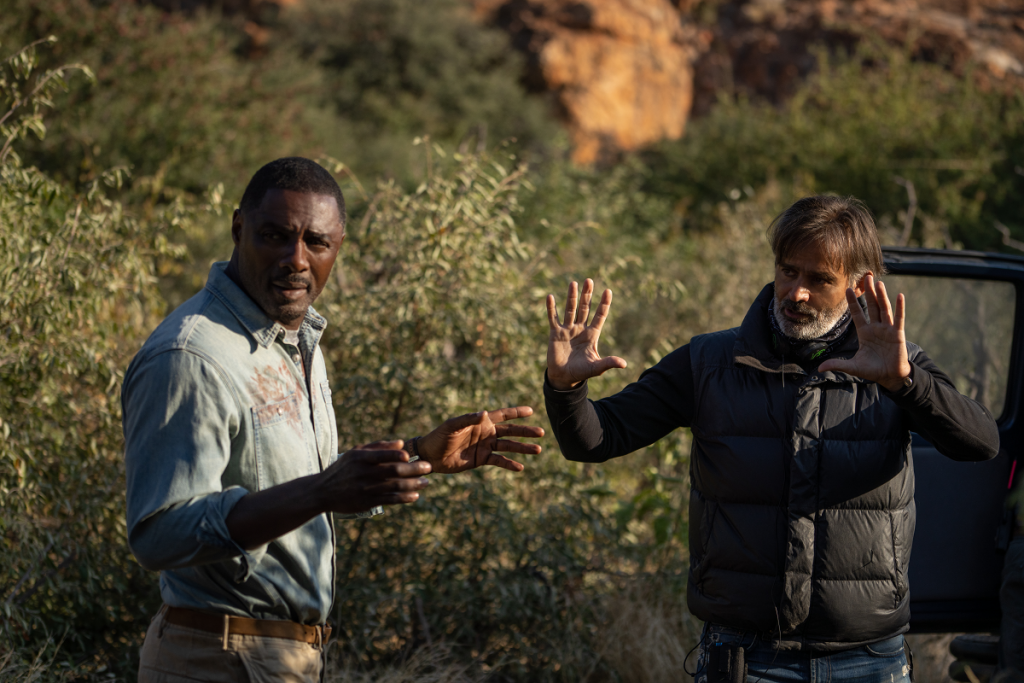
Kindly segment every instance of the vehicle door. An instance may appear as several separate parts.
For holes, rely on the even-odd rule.
[[[907,339],[921,346],[950,377],[961,392],[987,406],[997,420],[1001,439],[1000,454],[993,460],[979,463],[954,461],[942,455],[923,437],[914,433],[912,449],[916,476],[917,525],[910,566],[911,630],[917,632],[963,631],[976,632],[999,628],[999,585],[1005,544],[1012,530],[1005,503],[1011,471],[1021,477],[1013,460],[1021,451],[1024,435],[1018,416],[1021,405],[1024,304],[1024,258],[1006,255],[888,247],[883,250],[889,274],[883,278],[891,300],[901,291],[905,296]]]

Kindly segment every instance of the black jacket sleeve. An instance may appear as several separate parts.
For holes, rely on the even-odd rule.
[[[565,457],[572,461],[601,462],[630,453],[653,443],[678,427],[690,427],[695,410],[695,399],[689,345],[678,349],[644,372],[638,380],[613,396],[596,401],[588,400],[586,382],[568,391],[557,391],[545,378],[544,387],[546,405],[554,434]],[[881,391],[909,415],[911,428],[929,440],[940,452],[954,460],[979,461],[995,457],[999,448],[999,433],[991,413],[982,405],[958,393],[950,378],[921,350],[912,363],[912,386],[896,392]]]
[[[978,461],[990,459],[997,455],[1000,442],[999,432],[992,414],[981,404],[959,393],[948,376],[921,350],[911,364],[913,385],[895,392],[882,391],[910,416],[912,430],[927,438],[940,453],[954,460],[963,461]]]
[[[601,462],[630,453],[655,442],[677,427],[690,425],[694,414],[694,390],[689,349],[687,345],[674,351],[641,375],[637,382],[631,384],[615,395],[593,402],[587,399],[586,381],[567,391],[556,390],[545,378],[544,387],[545,401],[554,434],[565,457],[570,460],[585,462]]]

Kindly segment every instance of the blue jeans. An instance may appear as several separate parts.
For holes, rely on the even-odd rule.
[[[706,683],[705,651],[717,642],[738,644],[744,647],[748,670],[747,683],[910,683],[909,668],[902,635],[850,650],[811,657],[810,653],[795,651],[776,651],[770,643],[757,636],[724,627],[711,626],[706,629],[695,679],[696,683]]]

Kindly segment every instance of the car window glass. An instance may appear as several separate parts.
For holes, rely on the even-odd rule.
[[[891,301],[900,292],[906,297],[906,332],[908,340],[919,345],[953,381],[959,392],[982,403],[998,418],[1002,414],[1006,395],[1014,318],[1016,292],[1012,283],[1001,281],[904,275],[887,275],[884,280]]]

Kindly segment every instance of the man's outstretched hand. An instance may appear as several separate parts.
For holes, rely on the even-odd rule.
[[[839,371],[877,383],[892,392],[902,387],[905,379],[910,376],[911,368],[908,358],[904,325],[905,321],[905,299],[903,294],[899,294],[896,301],[895,314],[886,293],[885,286],[881,281],[876,282],[870,273],[863,279],[868,312],[867,318],[857,301],[853,289],[848,289],[846,294],[859,342],[859,350],[850,360],[830,359],[818,366],[820,371]]]
[[[588,379],[602,374],[611,368],[626,368],[626,360],[612,356],[602,358],[597,348],[601,330],[609,312],[612,300],[612,291],[607,289],[603,293],[592,322],[587,323],[594,287],[593,280],[587,279],[584,283],[582,294],[577,297],[577,282],[571,282],[568,292],[563,322],[559,323],[554,295],[547,295],[547,308],[550,330],[549,345],[547,355],[547,379],[556,389],[566,390]]]
[[[516,424],[500,424],[508,420],[531,416],[534,410],[527,406],[522,406],[468,414],[447,420],[434,430],[419,440],[417,449],[421,457],[429,463],[435,473],[455,473],[483,466],[495,466],[517,472],[524,470],[523,465],[498,453],[540,454],[540,445],[519,442],[506,437],[537,438],[544,436],[543,428]]]
[[[409,456],[403,449],[403,441],[377,441],[355,448],[339,456],[336,462],[322,472],[297,479],[246,495],[237,502],[225,520],[231,538],[245,549],[256,548],[297,528],[319,514],[333,512],[350,514],[367,511],[376,506],[413,503],[430,482],[423,476],[431,472],[430,463],[422,461],[410,462]]]
[[[346,513],[362,512],[376,506],[403,504],[414,502],[419,498],[419,491],[427,487],[428,481],[422,477],[432,471],[428,463],[410,462],[407,453],[403,449],[404,441],[391,441],[379,441],[357,447],[339,456],[338,460],[321,474],[315,493],[319,494],[322,507],[333,512]]]

